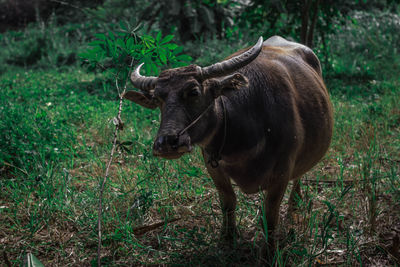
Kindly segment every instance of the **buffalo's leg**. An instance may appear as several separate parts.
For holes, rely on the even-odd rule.
[[[266,256],[269,263],[273,257],[275,250],[275,237],[276,233],[275,233],[279,220],[279,212],[281,203],[289,180],[283,179],[280,182],[273,185],[269,188],[264,200],[263,210],[262,217],[263,215],[262,221],[263,229],[266,235],[267,239],[267,246],[264,248],[262,253]]]
[[[235,212],[237,200],[236,201],[236,196],[231,183],[230,178],[223,173],[218,167],[214,168],[208,163],[208,157],[204,152],[203,154],[206,164],[207,169],[215,185],[218,192],[222,211],[223,217],[222,229],[221,234],[222,239],[227,242],[232,243],[237,233],[236,231]]]
[[[292,188],[288,203],[288,211],[287,218],[290,220],[294,219],[293,218],[292,216],[293,212],[296,208],[297,203],[296,203],[298,199],[302,199],[300,184],[300,179],[297,179],[293,181],[293,188]]]

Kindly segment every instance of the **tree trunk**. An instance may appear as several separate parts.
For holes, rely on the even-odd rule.
[[[310,26],[308,30],[307,42],[306,45],[311,48],[313,47],[314,30],[315,30],[316,23],[317,21],[319,8],[320,0],[317,0],[314,6],[313,15],[312,21]]]
[[[303,0],[302,11],[302,18],[301,33],[300,40],[302,44],[306,44],[307,40],[308,25],[308,21],[309,11],[311,6],[312,0]]]

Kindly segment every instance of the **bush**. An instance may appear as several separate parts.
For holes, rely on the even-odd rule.
[[[12,31],[7,32],[1,35],[0,42],[3,48],[0,52],[0,60],[11,65],[26,67],[30,67],[34,66],[44,68],[49,68],[58,67],[66,65],[71,65],[77,62],[76,54],[79,49],[80,43],[86,40],[87,36],[82,34],[87,26],[83,24],[73,24],[57,27],[53,22],[46,24],[33,24],[23,30],[18,32]]]
[[[400,40],[400,36],[396,33],[400,32],[400,15],[383,12],[368,13],[363,11],[356,11],[351,15],[352,19],[329,41],[330,45],[330,53],[324,67],[328,66],[326,74],[328,82],[334,82],[330,89],[338,92],[355,94],[367,96],[382,93],[380,83],[386,80],[397,80],[400,69],[400,58],[399,54]],[[343,91],[344,89],[348,90],[349,86],[343,86],[343,82],[348,85],[351,84],[352,92]],[[367,91],[364,86],[357,86],[361,83],[369,84]]]
[[[173,35],[162,36],[160,31],[155,38],[147,34],[139,35],[137,32],[138,28],[133,28],[128,24],[120,21],[121,30],[114,32],[110,31],[106,34],[102,33],[96,34],[96,39],[88,44],[89,48],[80,54],[80,56],[88,66],[90,70],[100,70],[103,72],[111,74],[113,78],[110,82],[114,82],[115,78],[123,84],[126,80],[127,75],[129,71],[129,66],[131,62],[135,65],[141,62],[145,63],[144,68],[147,75],[158,75],[160,67],[177,67],[185,65],[193,59],[189,56],[182,54],[183,48],[171,42],[174,37]]]

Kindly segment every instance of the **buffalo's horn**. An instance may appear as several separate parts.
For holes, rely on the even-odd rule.
[[[151,76],[145,77],[147,76],[143,76],[140,74],[140,70],[144,63],[141,63],[131,74],[131,81],[134,86],[135,87],[144,91],[148,91],[152,89],[154,89],[157,79],[157,77]]]
[[[231,73],[245,66],[255,59],[261,51],[262,47],[263,39],[264,38],[260,37],[255,45],[251,48],[245,52],[241,53],[241,54],[221,62],[216,63],[210,66],[201,68],[201,75],[204,79],[223,76]]]

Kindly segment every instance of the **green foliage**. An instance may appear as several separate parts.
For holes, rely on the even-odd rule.
[[[121,30],[114,33],[110,31],[106,34],[102,33],[96,34],[96,39],[88,44],[90,48],[79,55],[90,65],[88,66],[92,69],[99,67],[104,70],[108,70],[117,77],[124,79],[129,71],[129,64],[132,59],[135,65],[140,62],[145,62],[144,69],[148,75],[153,74],[158,75],[160,67],[165,66],[170,68],[186,65],[192,58],[182,53],[183,49],[176,44],[171,42],[174,37],[173,35],[162,36],[160,31],[155,38],[149,35],[141,35],[137,34],[138,27],[131,29],[125,22],[120,22]]]
[[[155,31],[159,31],[170,34],[177,34],[180,41],[184,42],[202,39],[208,39],[217,36],[221,39],[234,25],[234,18],[240,11],[241,4],[233,0],[214,1],[198,0],[193,1],[175,0],[169,1],[165,0],[159,1],[151,0],[153,1],[133,0],[128,1],[118,0],[107,0],[103,4],[93,8],[87,8],[83,10],[88,16],[94,18],[102,23],[117,23],[121,20],[124,20],[131,24],[135,24],[142,23],[146,28],[146,32]]]
[[[239,11],[240,4],[236,1],[231,0],[217,1],[196,0],[192,1],[177,0],[167,1],[150,1],[147,6],[141,14],[141,20],[148,21],[148,30],[156,23],[159,28],[164,32],[173,32],[176,30],[179,35],[181,41],[184,42],[202,39],[208,39],[216,36],[220,38],[225,35],[226,29],[234,25],[234,18]]]
[[[249,46],[253,45],[257,38],[253,38],[246,36],[249,38],[244,38],[234,41],[230,39],[223,39],[221,40],[217,38],[210,39],[206,42],[199,44],[199,41],[187,42],[184,47],[186,51],[190,51],[190,55],[195,59],[194,63],[200,66],[207,66],[215,63],[225,58],[243,48]]]
[[[333,55],[345,59],[339,62],[332,57],[332,65],[335,71],[344,75],[362,75],[371,77],[379,80],[384,77],[388,78],[400,72],[400,58],[399,54],[400,40],[400,36],[397,34],[400,30],[400,16],[383,12],[366,13],[360,11],[351,13],[351,18],[342,30],[338,35],[339,37],[336,42],[331,44],[333,51],[338,51]],[[356,55],[353,57],[344,57],[344,55],[350,53]],[[390,64],[390,69],[385,66]]]
[[[86,8],[82,10],[86,15],[87,17],[97,21],[98,23],[103,24],[118,24],[119,21],[124,20],[128,23],[133,25],[138,23],[138,18],[139,14],[143,11],[146,1],[140,0],[104,0],[96,6],[91,8]]]
[[[400,68],[400,57],[399,53],[400,41],[400,37],[396,33],[400,31],[400,15],[377,11],[368,13],[361,11],[350,13],[352,19],[343,26],[335,39],[328,40],[329,48],[326,52],[322,46],[317,46],[317,53],[324,59],[325,67],[325,74],[328,78],[328,87],[332,91],[340,92],[352,96],[361,96],[368,98],[381,95],[384,91],[383,88],[392,88],[393,91],[397,89],[387,85],[387,80],[397,79]],[[367,83],[369,86],[360,86],[360,83]]]
[[[59,1],[37,0],[33,1],[17,0],[2,0],[0,3],[0,31],[3,31],[9,28],[14,29],[19,27],[23,28],[28,23],[33,22],[38,23],[50,20],[56,15],[60,24],[76,22],[83,18],[83,12],[79,11],[86,7],[94,7],[104,1],[100,0],[70,0],[66,2]]]
[[[42,57],[46,56],[47,50],[46,48],[47,44],[47,40],[42,37],[38,37],[30,39],[24,40],[20,46],[14,50],[14,56],[6,61],[7,63],[22,66],[29,66],[34,64],[38,62]]]
[[[306,1],[296,1],[292,0],[284,1],[273,1],[253,0],[249,6],[241,13],[239,21],[242,28],[244,27],[253,32],[260,32],[265,36],[279,35],[291,38],[299,42],[301,41],[302,20]],[[321,38],[321,34],[327,35],[334,32],[337,28],[338,24],[343,21],[343,16],[349,10],[345,8],[348,1],[343,0],[337,1],[330,0],[328,1],[320,1],[318,8],[318,14],[316,28],[319,34],[317,37]],[[307,17],[308,21],[312,16],[311,12]],[[311,0],[307,2],[315,3],[316,1]]]
[[[80,49],[81,44],[87,42],[91,39],[92,33],[98,27],[91,23],[69,24],[57,27],[57,18],[51,17],[48,22],[44,23],[32,24],[20,31],[9,31],[0,35],[0,43],[2,47],[0,51],[0,73],[6,64],[10,66],[35,67],[44,69],[49,68],[70,66],[77,64],[77,54]]]

